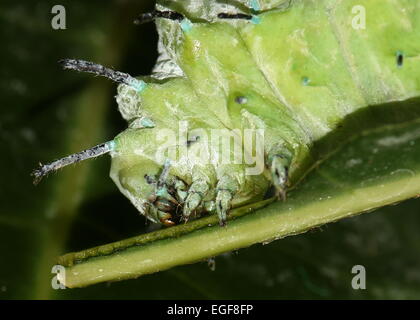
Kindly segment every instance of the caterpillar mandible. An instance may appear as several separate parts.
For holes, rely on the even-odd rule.
[[[404,0],[371,0],[360,7],[365,11],[366,27],[354,26],[354,8],[361,4],[354,0],[256,0],[246,1],[162,0],[153,12],[139,15],[139,23],[155,20],[159,34],[159,58],[151,76],[136,78],[87,61],[77,60],[62,60],[64,68],[99,74],[120,83],[116,99],[122,116],[128,123],[128,128],[111,141],[40,167],[33,173],[36,182],[49,172],[75,162],[109,153],[112,159],[110,176],[121,191],[148,220],[169,226],[208,213],[217,214],[221,225],[225,225],[230,209],[264,199],[272,188],[279,198],[285,198],[287,190],[298,182],[318,160],[312,153],[313,143],[337,128],[345,117],[359,109],[389,101],[404,100],[418,95],[420,91],[420,77],[414,71],[420,68],[420,41],[414,36],[420,32],[420,1]]]

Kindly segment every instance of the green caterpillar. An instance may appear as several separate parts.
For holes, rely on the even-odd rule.
[[[121,191],[148,220],[169,226],[208,213],[218,213],[221,226],[225,224],[230,209],[264,199],[273,188],[277,196],[284,199],[287,190],[298,182],[318,160],[311,152],[313,143],[337,128],[345,117],[359,109],[389,101],[406,100],[420,93],[420,63],[420,0],[372,0],[361,2],[354,0],[268,0],[236,1],[172,0],[162,2],[154,12],[141,15],[140,22],[155,20],[160,35],[159,48],[160,56],[151,77],[135,78],[86,61],[64,60],[64,68],[103,74],[119,83],[117,101],[120,112],[129,125],[114,140],[43,166],[33,172],[37,181],[50,171],[81,160],[110,152],[112,158],[111,177]]]

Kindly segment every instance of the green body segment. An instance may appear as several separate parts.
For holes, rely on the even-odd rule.
[[[420,70],[420,1],[372,0],[367,1],[341,0],[256,1],[262,10],[254,20],[217,20],[218,6],[211,1],[195,1],[194,12],[184,11],[191,1],[171,1],[170,9],[179,11],[190,19],[180,22],[161,19],[157,21],[162,53],[155,78],[145,79],[147,86],[140,93],[124,85],[119,87],[118,103],[123,116],[133,125],[115,139],[111,176],[121,190],[136,206],[140,211],[154,221],[161,221],[162,213],[149,213],[144,206],[156,200],[156,193],[163,188],[146,181],[145,175],[158,177],[162,174],[163,160],[170,160],[168,189],[180,206],[190,205],[197,211],[217,212],[221,216],[232,206],[239,206],[263,198],[272,183],[292,185],[305,174],[316,159],[311,159],[311,147],[313,143],[338,127],[345,116],[361,108],[384,102],[407,99],[419,94],[420,79],[413,70]],[[257,146],[243,147],[244,130],[259,129],[264,131],[264,168],[260,174],[249,175],[246,170],[256,164],[243,163],[235,164],[208,163],[201,158],[189,156],[205,150],[214,129],[226,130],[244,153],[255,155]],[[136,127],[136,118],[153,120],[153,128]],[[182,133],[186,124],[188,133],[184,139]],[[223,150],[217,149],[212,155],[220,155]],[[157,154],[163,150],[164,155],[157,159]],[[235,140],[239,133],[243,138]],[[167,195],[164,201],[171,201]],[[243,9],[238,6],[236,13]]]

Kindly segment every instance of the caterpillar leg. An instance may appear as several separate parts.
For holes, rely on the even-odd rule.
[[[216,211],[219,218],[219,222],[220,226],[226,226],[227,214],[231,207],[231,203],[234,196],[238,191],[239,187],[237,181],[233,177],[229,176],[223,176],[219,181],[216,188],[217,192],[216,199]]]
[[[172,219],[172,215],[168,212],[163,211],[158,209],[159,208],[170,211],[171,207],[166,208],[162,207],[159,203],[160,199],[153,204],[149,205],[147,212],[147,215],[150,217],[155,221],[160,221],[163,225],[167,226],[171,226],[175,225],[175,223]]]
[[[177,204],[178,204],[178,201],[170,194],[169,189],[171,187],[171,183],[173,180],[172,176],[169,175],[170,164],[171,163],[167,160],[164,165],[163,169],[156,184],[155,195],[158,199],[164,199],[172,203]]]
[[[277,197],[283,200],[286,200],[286,193],[287,185],[289,177],[289,169],[291,161],[291,157],[287,152],[282,154],[276,154],[271,157],[271,163],[270,168],[271,176],[273,184],[276,189],[276,193]]]
[[[181,180],[177,178],[175,178],[175,180],[173,183],[176,195],[178,199],[181,203],[185,202],[186,199],[188,195],[188,191],[187,190],[188,188],[186,184]]]
[[[276,189],[276,195],[283,200],[287,199],[286,198],[286,190],[288,179],[288,173],[290,162],[287,158],[277,155],[273,157],[271,164],[271,174],[274,185]]]
[[[192,183],[188,191],[188,195],[186,199],[184,204],[183,217],[184,221],[188,221],[189,218],[192,213],[199,208],[203,201],[206,197],[212,185],[213,185],[212,180],[214,180],[214,172],[207,167],[202,168],[200,167],[194,167],[192,177]]]
[[[170,164],[167,160],[164,165],[161,173],[158,179],[149,175],[145,175],[146,182],[155,186],[154,191],[148,198],[148,203],[147,214],[155,221],[159,221],[166,226],[171,226],[175,224],[173,220],[174,216],[173,215],[179,205],[179,201],[174,193],[174,183],[177,179],[169,174]]]
[[[205,195],[209,189],[208,184],[204,181],[199,180],[193,183],[190,188],[188,192],[188,195],[184,204],[183,217],[184,221],[187,222],[190,216],[200,205]]]

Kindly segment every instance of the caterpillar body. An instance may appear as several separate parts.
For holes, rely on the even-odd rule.
[[[129,123],[128,128],[112,141],[41,167],[33,173],[38,180],[48,172],[70,163],[109,152],[112,158],[111,177],[121,191],[148,220],[169,226],[208,213],[217,213],[221,224],[225,224],[230,209],[264,199],[272,187],[279,198],[285,198],[286,190],[296,184],[316,160],[311,151],[313,143],[337,128],[346,116],[362,108],[390,101],[404,100],[419,95],[420,89],[420,42],[416,35],[420,34],[420,1],[404,0],[371,0],[363,3],[353,0],[268,0],[236,1],[172,0],[162,2],[153,13],[142,15],[141,20],[155,20],[159,34],[159,59],[151,76],[137,78],[83,61],[65,60],[65,67],[104,75],[120,83],[116,100],[121,114]]]

